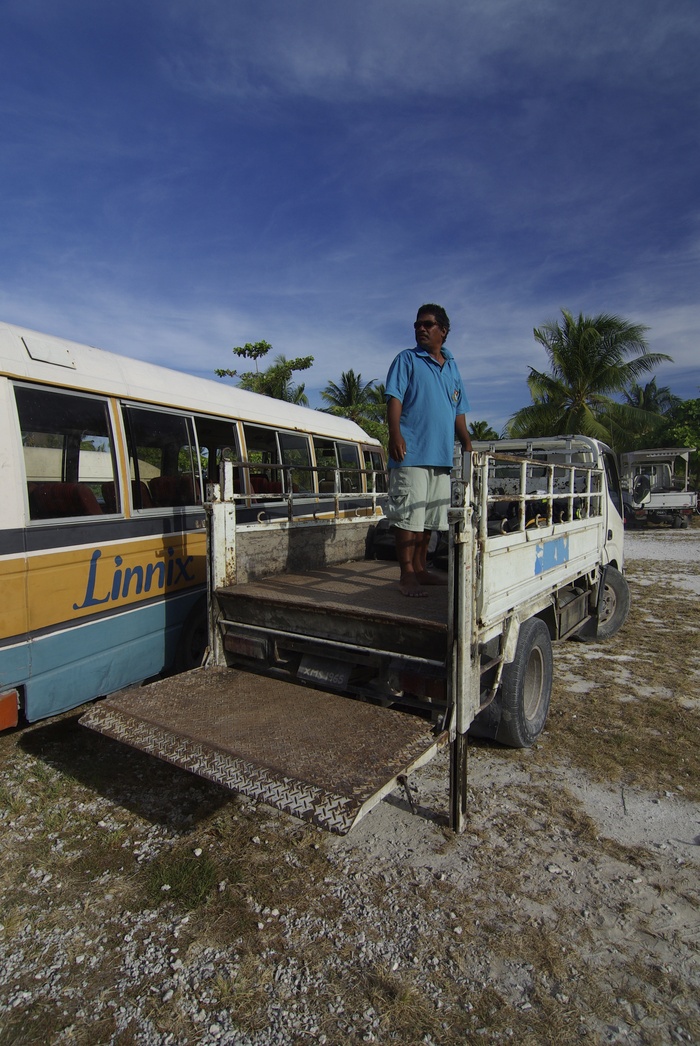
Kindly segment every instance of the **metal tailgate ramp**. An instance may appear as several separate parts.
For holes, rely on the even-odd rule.
[[[79,720],[85,726],[243,794],[341,835],[346,833],[387,794],[401,783],[400,778],[428,761],[448,739],[446,731],[437,736],[429,723],[413,715],[235,669],[210,667],[195,670],[142,687],[117,693],[99,702]]]

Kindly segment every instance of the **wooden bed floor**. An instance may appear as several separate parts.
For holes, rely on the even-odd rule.
[[[426,597],[404,597],[398,589],[399,568],[397,562],[389,561],[363,560],[340,564],[301,573],[285,573],[220,590],[224,597],[258,600],[278,605],[306,607],[317,612],[326,608],[333,614],[343,613],[350,616],[370,616],[404,623],[423,624],[430,628],[447,629],[447,585],[425,587]]]

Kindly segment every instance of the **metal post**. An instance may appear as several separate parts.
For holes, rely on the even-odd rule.
[[[466,824],[467,800],[467,733],[479,704],[478,650],[474,642],[475,584],[474,560],[476,547],[473,528],[472,487],[472,454],[464,453],[453,473],[451,508],[449,513],[450,531],[448,577],[451,599],[448,610],[448,647],[452,652],[452,669],[449,681],[452,712],[450,723],[450,827],[457,833],[464,831]],[[476,694],[474,690],[474,660],[476,656]]]
[[[215,594],[218,589],[235,585],[236,547],[235,505],[234,494],[234,475],[232,461],[223,459],[220,465],[220,481],[217,497],[206,505],[207,519],[208,601],[208,636],[211,661],[216,665],[225,666],[226,661],[218,626],[218,605]],[[217,493],[214,487],[212,494]]]

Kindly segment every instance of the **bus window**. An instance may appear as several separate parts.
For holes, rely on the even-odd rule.
[[[308,437],[296,433],[280,432],[278,434],[282,460],[286,466],[291,466],[291,474],[293,491],[310,492],[314,491],[313,474],[310,469],[311,463],[310,445]],[[284,481],[286,486],[286,475]]]
[[[324,492],[333,492],[335,488],[335,469],[346,470],[350,469],[354,472],[340,471],[340,493],[357,493],[361,491],[361,482],[359,448],[354,444],[342,442],[322,437],[314,437],[314,447],[317,467],[319,471],[319,491]]]
[[[213,484],[220,482],[219,469],[223,450],[227,448],[231,450],[233,455],[233,460],[240,460],[240,453],[235,422],[206,417],[197,416],[195,420],[200,462],[205,483]],[[241,474],[241,469],[234,469],[234,492],[238,493],[242,491]]]
[[[368,492],[383,493],[387,492],[387,480],[383,458],[380,452],[364,448],[365,469],[369,471],[367,477],[367,488]]]
[[[334,440],[315,436],[313,440],[318,474],[319,492],[324,493],[333,493],[335,489],[335,471],[337,467],[337,460]]]
[[[350,443],[337,442],[336,445],[338,453],[339,465],[342,470],[354,470],[353,472],[341,471],[341,491],[345,493],[358,493],[361,489],[360,463],[358,446]]]
[[[22,440],[30,516],[31,521],[79,516],[91,516],[120,511],[115,473],[112,436],[107,401],[88,396],[17,385],[15,391]]]
[[[127,437],[132,494],[135,509],[194,506],[201,504],[202,498],[192,421],[190,417],[138,407],[131,406],[123,408]]]
[[[246,458],[250,465],[249,474],[249,481],[252,492],[256,494],[271,495],[282,493],[282,470],[271,466],[280,465],[279,452],[275,430],[253,425],[244,424],[244,429],[246,448]]]

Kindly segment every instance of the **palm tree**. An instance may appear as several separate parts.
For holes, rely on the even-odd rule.
[[[323,408],[326,412],[350,419],[361,425],[377,418],[377,398],[374,393],[375,379],[363,383],[361,374],[357,374],[351,369],[342,373],[339,384],[331,381],[321,393],[322,400],[330,406]]]
[[[633,381],[624,392],[624,402],[611,409],[611,416],[619,421],[624,432],[615,446],[618,451],[636,450],[658,444],[659,435],[670,412],[682,401],[666,387],[659,388],[654,378],[643,386]]]
[[[562,322],[551,321],[533,332],[535,339],[546,349],[552,371],[548,374],[531,368],[528,381],[533,403],[515,413],[508,422],[507,433],[512,436],[551,435],[579,433],[603,440],[614,447],[625,438],[625,418],[632,419],[635,409],[626,404],[615,403],[611,396],[622,393],[642,375],[670,357],[664,354],[649,352],[645,335],[648,327],[632,324],[617,316],[606,314],[590,317],[580,314],[577,320],[567,310],[562,310]]]
[[[470,422],[468,428],[471,438],[478,441],[493,440],[499,439],[499,435],[489,424],[486,420]]]
[[[386,396],[386,387],[384,382],[375,382],[370,391],[371,408],[377,421],[386,422],[387,405]]]
[[[634,381],[624,392],[625,400],[628,405],[656,415],[663,415],[682,402],[680,398],[672,394],[669,387],[657,387],[655,376],[651,381],[642,386]]]

